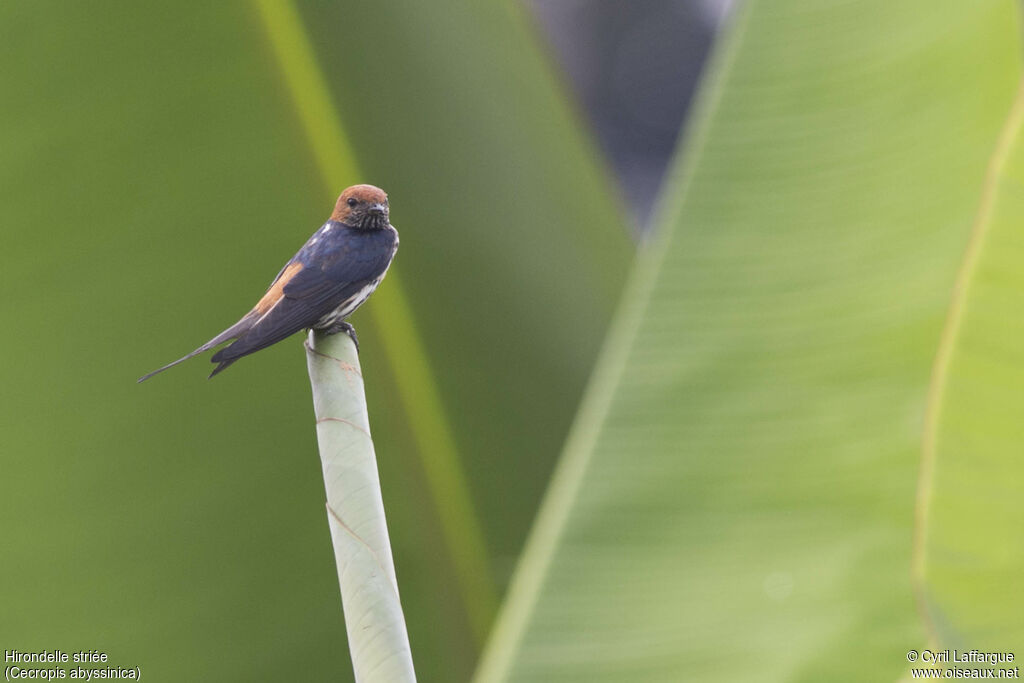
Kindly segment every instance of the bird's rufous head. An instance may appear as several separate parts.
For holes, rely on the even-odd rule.
[[[349,187],[342,192],[338,199],[331,219],[345,224],[351,227],[368,230],[385,228],[389,223],[389,211],[387,194],[379,188],[371,185],[361,184]]]

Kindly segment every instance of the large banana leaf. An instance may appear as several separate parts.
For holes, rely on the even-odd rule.
[[[4,546],[0,572],[0,640],[16,650],[97,647],[121,665],[138,665],[150,680],[291,680],[338,680],[350,671],[324,512],[310,395],[299,336],[244,361],[209,383],[202,359],[136,387],[136,376],[194,347],[245,312],[281,265],[328,214],[332,199],[255,3],[10,2],[0,5],[0,209],[6,236],[0,281],[4,285],[0,505]],[[365,178],[388,189],[403,243],[394,270],[411,303],[409,320],[425,348],[429,372],[392,364],[366,308],[356,316],[383,487],[416,666],[424,680],[465,680],[476,657],[475,639],[437,511],[439,501],[426,485],[408,402],[397,399],[410,371],[438,379],[421,410],[447,418],[495,568],[484,578],[497,593],[523,538],[603,333],[632,252],[615,203],[578,128],[516,15],[503,8],[473,10],[468,3],[431,7],[432,28],[413,26],[418,14],[353,24],[365,6],[341,2],[335,29],[310,6],[306,22],[340,43],[378,38],[376,49],[339,62],[336,45],[316,45],[357,158]],[[465,83],[447,51],[455,48],[474,78]],[[368,307],[389,305],[388,280]]]
[[[927,387],[954,279],[986,188],[985,172],[1020,78],[1019,8],[1012,2],[934,4],[928,0],[832,2],[777,0],[741,4],[702,87],[700,113],[664,192],[657,240],[639,257],[627,295],[540,514],[478,676],[479,681],[894,680],[906,673],[907,651],[927,645],[926,629],[915,609],[911,579],[914,503]],[[948,617],[964,618],[964,641],[973,648],[1005,643],[1018,630],[998,634],[1020,607],[1019,593],[1005,609],[992,606],[993,596],[1021,566],[1018,541],[981,552],[980,545],[1019,533],[1021,465],[1012,439],[1020,430],[1008,391],[974,404],[997,357],[1018,375],[1019,313],[1010,297],[1020,286],[1018,251],[1000,251],[995,225],[985,271],[1001,288],[975,286],[976,314],[1000,328],[996,347],[981,329],[970,335],[987,356],[954,352],[947,394],[951,397],[941,423],[933,525],[959,521],[931,537],[946,554],[930,573]],[[999,185],[1008,193],[996,214],[1011,245],[1020,172],[1013,163]],[[991,567],[992,587],[982,590],[963,572],[966,547]],[[965,440],[990,452],[964,493],[952,481],[973,464]],[[1001,523],[972,540],[962,535],[1001,516]],[[993,491],[999,495],[983,509],[976,501]],[[980,413],[994,403],[1001,409],[991,418]]]

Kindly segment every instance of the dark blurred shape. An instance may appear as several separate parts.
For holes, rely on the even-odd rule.
[[[612,167],[617,175],[639,231],[644,230],[663,175],[674,148],[715,33],[728,10],[731,0],[639,0],[631,3],[614,0],[531,0],[531,5]]]

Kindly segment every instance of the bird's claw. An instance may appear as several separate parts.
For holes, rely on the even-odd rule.
[[[331,335],[343,332],[349,335],[355,346],[358,354],[359,351],[359,342],[354,328],[352,324],[345,321],[335,324],[323,331],[325,335]]]

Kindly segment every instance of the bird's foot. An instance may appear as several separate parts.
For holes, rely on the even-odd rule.
[[[323,331],[325,335],[331,335],[343,332],[347,334],[352,339],[358,354],[359,350],[359,342],[354,327],[349,323],[343,320],[342,322],[336,323],[327,328]]]

